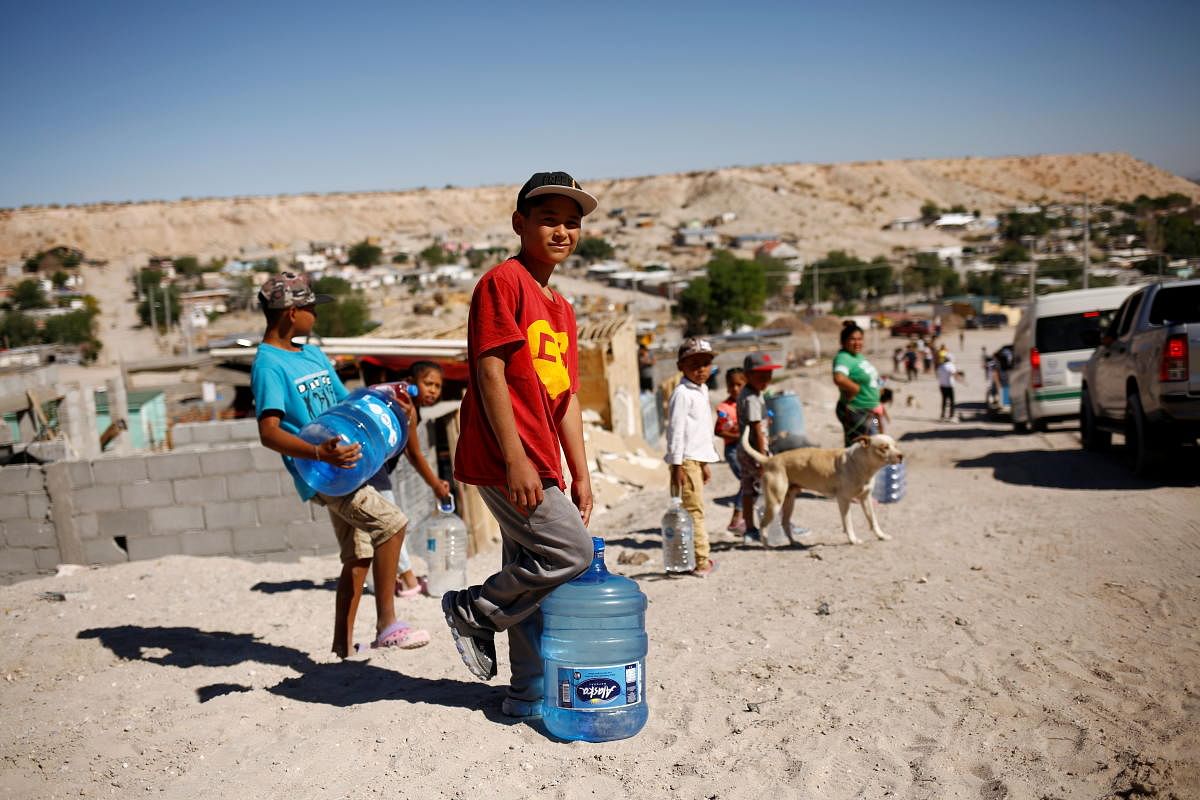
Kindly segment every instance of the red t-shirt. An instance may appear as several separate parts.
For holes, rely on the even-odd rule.
[[[539,284],[516,259],[509,259],[485,273],[473,292],[468,322],[468,362],[471,374],[461,408],[461,431],[455,455],[454,479],[470,485],[505,486],[507,478],[502,452],[486,415],[475,372],[481,355],[501,347],[506,355],[505,375],[517,429],[526,453],[541,478],[554,480],[564,489],[560,438],[557,430],[572,395],[578,392],[578,351],[576,322],[572,307],[558,292],[548,299]]]

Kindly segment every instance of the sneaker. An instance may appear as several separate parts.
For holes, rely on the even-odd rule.
[[[763,540],[761,533],[758,528],[751,528],[747,527],[743,533],[743,545],[754,543],[755,544],[761,544]]]
[[[460,623],[453,607],[454,590],[443,594],[441,605],[445,620],[449,627],[455,645],[464,663],[470,672],[481,680],[489,680],[497,675],[496,654],[494,642],[491,636],[479,636],[466,631],[460,631],[458,627]]]
[[[533,701],[523,700],[510,697],[505,697],[502,703],[501,710],[505,716],[516,719],[536,719],[542,717],[542,703],[541,699]]]

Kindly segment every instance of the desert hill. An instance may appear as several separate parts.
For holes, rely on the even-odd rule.
[[[914,215],[927,199],[945,207],[958,204],[987,213],[1035,201],[1077,201],[1085,190],[1094,201],[1179,192],[1200,200],[1200,186],[1121,152],[1096,154],[862,162],[835,164],[779,164],[616,179],[583,179],[586,187],[601,198],[601,209],[589,224],[591,231],[613,235],[633,261],[655,258],[677,224],[733,211],[739,219],[721,228],[722,233],[771,232],[796,239],[804,255],[813,256],[842,247],[865,256],[888,253],[895,247],[928,246],[951,239],[933,230],[898,232],[880,230],[892,218]],[[517,185],[384,192],[224,198],[66,207],[41,207],[0,211],[0,262],[8,262],[56,244],[79,246],[89,257],[120,261],[152,254],[232,255],[274,247],[282,251],[311,240],[350,242],[370,235],[387,240],[423,241],[435,236],[471,242],[512,243],[508,221]],[[614,208],[658,214],[654,224],[644,228],[621,228],[604,214]]]

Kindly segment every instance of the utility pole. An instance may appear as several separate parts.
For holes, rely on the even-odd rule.
[[[1090,250],[1090,208],[1088,200],[1088,194],[1085,192],[1083,196],[1084,204],[1084,217],[1083,221],[1084,227],[1083,258],[1082,289],[1089,289]]]
[[[1037,263],[1035,261],[1030,263],[1029,270],[1029,293],[1030,302],[1032,303],[1036,296],[1036,269]]]

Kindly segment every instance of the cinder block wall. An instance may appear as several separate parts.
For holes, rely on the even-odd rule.
[[[286,558],[333,552],[337,549],[326,509],[301,501],[279,455],[259,445],[253,420],[176,425],[178,449],[172,452],[54,463],[43,466],[4,467],[0,473],[0,524],[3,536],[0,552],[0,581],[6,583],[54,570],[59,563],[107,564],[176,554],[237,556],[251,559]],[[433,495],[403,457],[394,476],[397,501],[410,518],[411,532],[433,511]],[[430,425],[417,429],[428,454]]]
[[[8,583],[19,577],[36,574],[40,571],[53,571],[60,561],[55,525],[51,518],[50,500],[45,485],[46,477],[42,467],[34,465],[6,466],[0,470],[0,527],[2,547],[0,554],[0,582]]]

